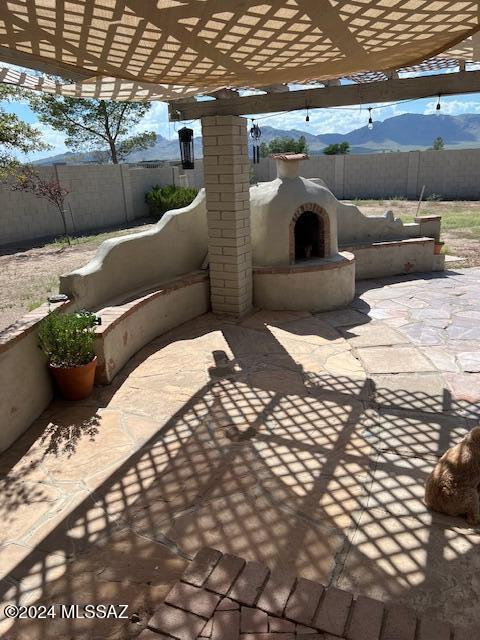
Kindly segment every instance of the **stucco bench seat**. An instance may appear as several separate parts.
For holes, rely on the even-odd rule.
[[[429,272],[444,269],[445,255],[434,255],[435,239],[431,237],[419,237],[398,240],[382,241],[352,244],[341,246],[341,251],[349,251],[355,255],[356,267],[356,280],[419,272]]]
[[[108,384],[127,362],[137,351],[156,337],[169,330],[208,311],[209,307],[209,279],[207,271],[194,271],[164,283],[153,289],[131,296],[120,303],[107,306],[96,311],[96,315],[101,318],[101,325],[96,327],[96,339],[95,346],[98,359],[98,363],[95,382],[99,384]]]

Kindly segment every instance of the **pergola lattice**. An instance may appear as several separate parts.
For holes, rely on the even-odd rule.
[[[349,77],[357,81],[367,81],[388,78],[400,68],[424,69],[450,67],[455,60],[472,61],[477,60],[478,38],[472,36],[479,28],[479,1],[371,0],[278,0],[266,3],[232,0],[159,0],[155,3],[138,0],[32,0],[28,2],[2,0],[0,4],[0,60],[68,78],[70,83],[54,82],[2,70],[0,81],[70,96],[108,98],[124,100],[166,100],[213,94],[224,88],[265,88],[292,83],[307,83]]]

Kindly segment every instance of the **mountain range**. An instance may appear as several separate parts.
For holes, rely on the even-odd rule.
[[[439,136],[443,138],[446,149],[455,149],[480,147],[480,114],[444,115],[427,115],[407,113],[376,122],[371,130],[366,126],[355,129],[345,134],[339,133],[329,133],[315,134],[308,130],[309,124],[304,130],[296,129],[281,129],[268,126],[261,126],[262,135],[259,142],[268,142],[276,137],[290,137],[297,138],[303,135],[307,140],[310,155],[319,155],[328,144],[346,141],[350,143],[350,153],[377,153],[385,151],[405,151],[430,148],[434,139]],[[169,140],[157,134],[157,140],[154,146],[147,150],[133,153],[128,158],[128,162],[138,162],[144,160],[179,160],[179,147],[177,139]],[[59,163],[76,164],[95,161],[95,154],[87,152],[79,153],[67,153],[46,157],[36,161],[36,164],[48,164]],[[202,156],[201,137],[194,137],[194,151],[197,158]]]

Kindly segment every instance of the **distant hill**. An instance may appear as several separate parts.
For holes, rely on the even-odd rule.
[[[336,133],[324,133],[316,135],[310,131],[295,129],[279,129],[265,125],[261,127],[262,133],[261,142],[268,142],[275,137],[292,137],[297,138],[302,135],[306,138],[311,155],[320,155],[328,144],[347,141],[351,144],[351,153],[377,153],[383,151],[405,151],[430,148],[435,137],[442,136],[446,148],[455,149],[480,147],[480,114],[442,115],[404,114],[375,122],[372,131],[366,126],[353,130],[346,134]],[[156,144],[148,150],[134,153],[129,156],[128,162],[138,162],[142,160],[179,160],[179,151],[178,140],[169,140],[158,134]],[[69,153],[46,157],[35,162],[38,164],[51,164],[57,162],[65,162],[69,164],[95,162],[95,153]],[[202,157],[201,137],[195,137],[194,142],[195,157]]]

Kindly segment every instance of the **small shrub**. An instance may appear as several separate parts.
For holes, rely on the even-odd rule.
[[[433,193],[426,197],[427,202],[428,201],[435,202],[442,201],[443,199],[441,195]]]
[[[38,335],[39,344],[51,365],[61,367],[71,367],[86,364],[92,361],[95,356],[94,343],[95,338],[94,327],[96,323],[95,315],[87,312],[82,312],[71,314],[50,313],[40,324]]]
[[[145,200],[149,208],[150,216],[156,218],[161,218],[164,213],[170,210],[175,209],[182,208],[189,205],[194,199],[199,191],[195,188],[183,187],[172,185],[161,186],[155,185],[151,190],[146,193]]]

